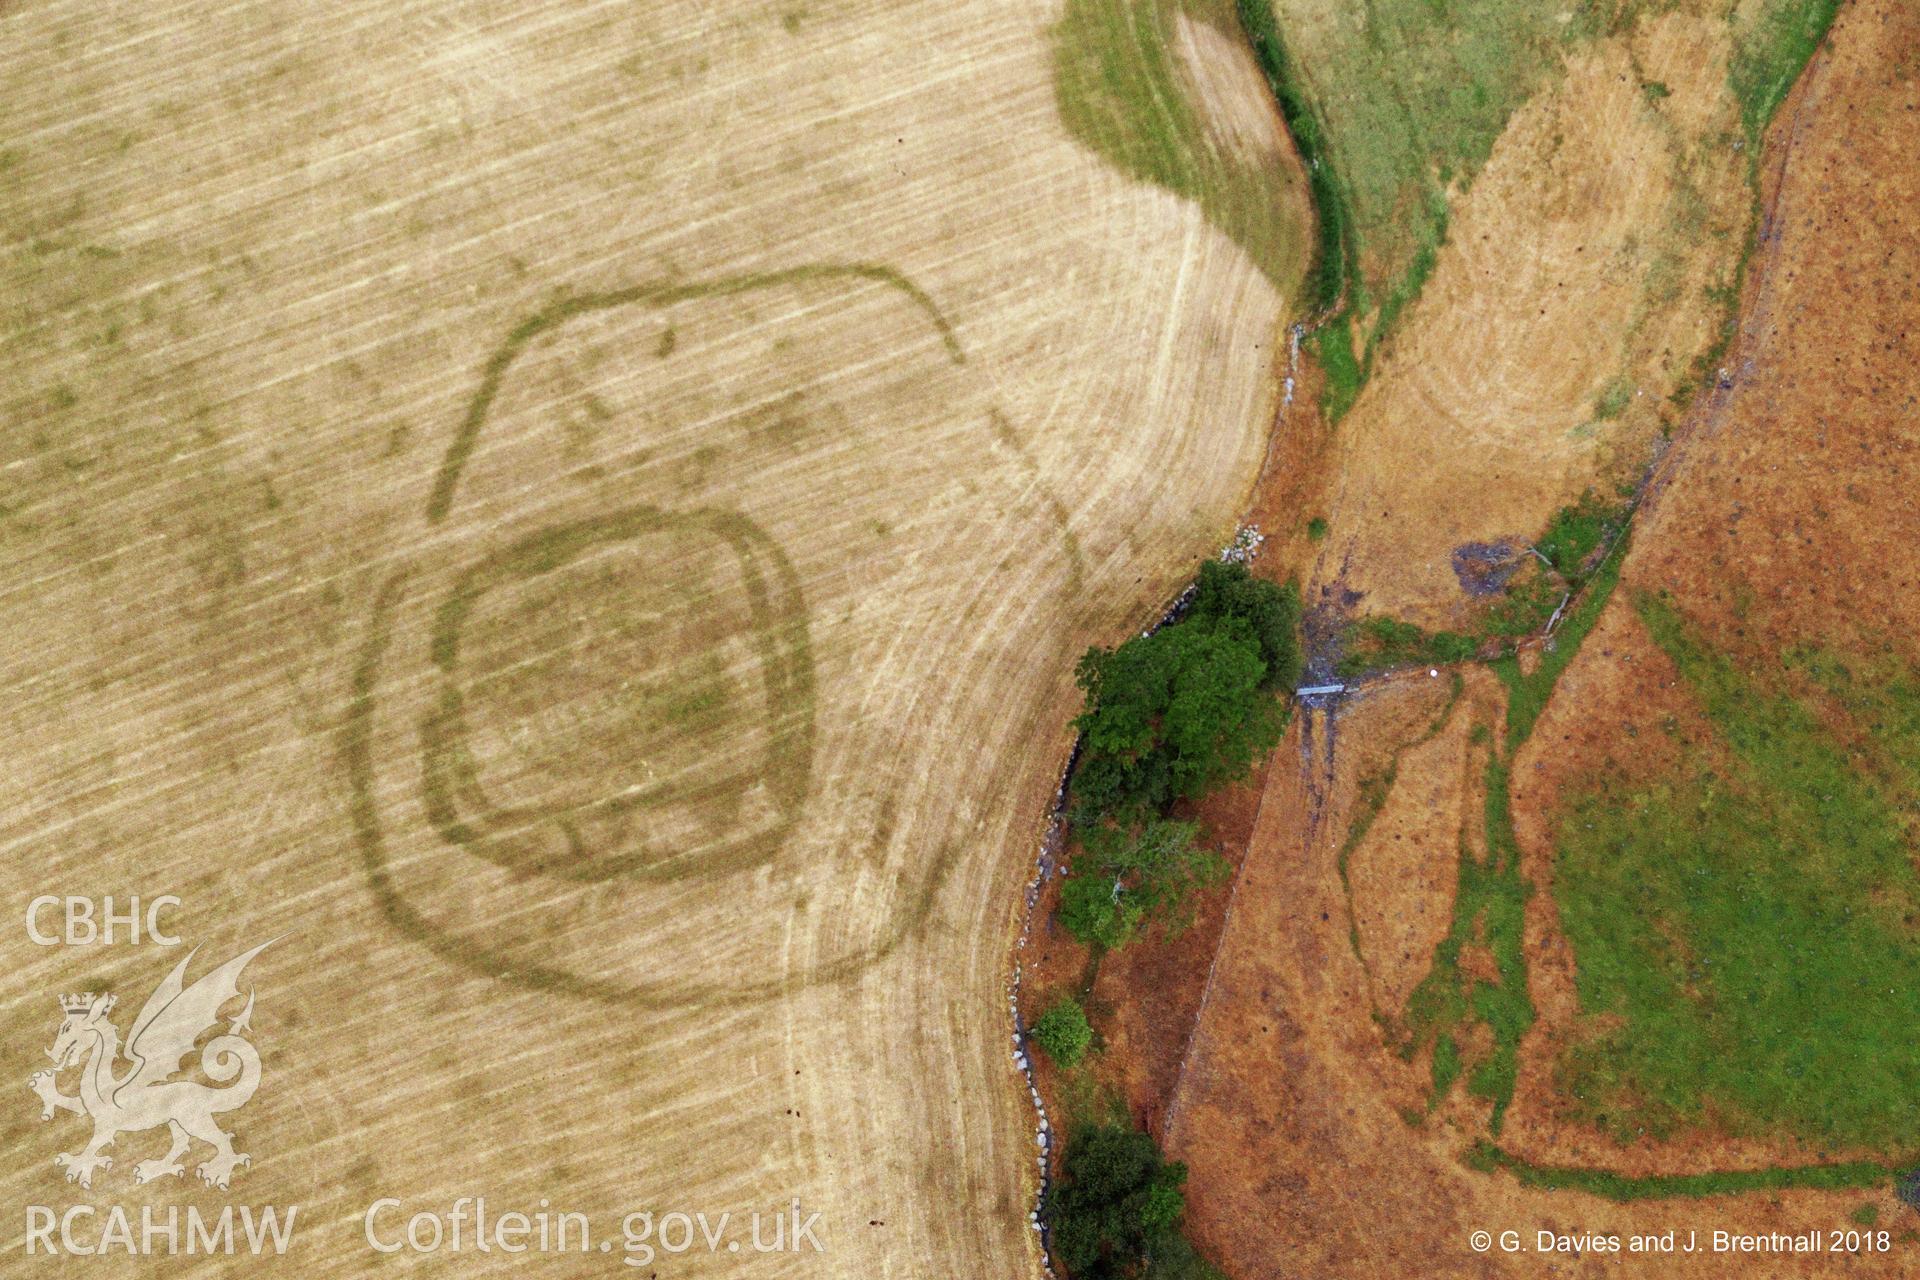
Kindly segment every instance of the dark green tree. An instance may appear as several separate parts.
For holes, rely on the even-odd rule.
[[[1162,813],[1177,798],[1197,798],[1220,784],[1245,776],[1255,759],[1278,743],[1287,708],[1264,691],[1268,670],[1249,621],[1236,615],[1184,620],[1108,651],[1096,648],[1084,655],[1077,672],[1087,708],[1074,724],[1082,733],[1082,754],[1074,781],[1074,820],[1084,828],[1107,822],[1129,828]]]
[[[1298,685],[1304,662],[1299,641],[1301,603],[1298,588],[1292,581],[1282,586],[1253,576],[1243,563],[1203,562],[1186,618],[1197,623],[1234,617],[1246,623],[1258,645],[1266,671],[1261,688],[1292,690]]]
[[[1149,1135],[1121,1124],[1083,1125],[1069,1137],[1060,1180],[1049,1190],[1044,1211],[1051,1229],[1054,1253],[1076,1280],[1126,1280],[1171,1274],[1157,1260],[1191,1265],[1197,1259],[1178,1231],[1184,1208],[1185,1165],[1166,1161]]]

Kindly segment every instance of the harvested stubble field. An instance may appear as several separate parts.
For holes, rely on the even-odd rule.
[[[1003,969],[1018,891],[1063,752],[1072,658],[1142,617],[1232,525],[1259,465],[1276,394],[1275,343],[1307,256],[1304,184],[1257,72],[1210,6],[1152,8],[1152,99],[1212,157],[1198,172],[1142,172],[1140,97],[1118,92],[1107,139],[1073,112],[1074,29],[1030,5],[362,5],[27,4],[0,13],[0,478],[5,900],[16,921],[38,893],[179,895],[173,928],[212,961],[279,934],[252,969],[265,1083],[234,1125],[252,1157],[235,1197],[300,1207],[299,1244],[285,1261],[204,1260],[182,1274],[580,1273],[567,1257],[372,1255],[361,1216],[381,1196],[441,1212],[463,1194],[527,1212],[544,1198],[604,1223],[627,1211],[817,1210],[824,1254],[677,1256],[680,1275],[1011,1276],[1035,1270],[1033,1119],[1008,1061]],[[62,990],[115,990],[129,1012],[177,958],[159,948],[37,949],[17,943],[0,1007],[21,1078],[44,1061]],[[192,1204],[195,1184],[130,1185],[144,1135],[85,1191],[61,1183],[50,1157],[78,1144],[76,1119],[42,1127],[26,1090],[0,1114],[6,1203]]]
[[[1920,281],[1911,135],[1920,110],[1920,14],[1889,0],[1842,8],[1827,45],[1773,124],[1759,177],[1763,216],[1724,379],[1697,403],[1649,488],[1628,546],[1601,565],[1554,647],[1467,672],[1459,694],[1422,669],[1375,683],[1332,718],[1312,716],[1275,757],[1190,1052],[1163,1126],[1169,1151],[1191,1163],[1189,1229],[1232,1275],[1906,1275],[1920,1237],[1892,1182],[1920,1161],[1912,1114],[1914,699],[1915,384],[1912,339]],[[1809,1255],[1629,1257],[1475,1253],[1470,1231],[1535,1233],[1818,1232],[1822,1247]],[[1886,1230],[1888,1252],[1828,1252],[1827,1231]],[[1387,395],[1383,363],[1366,395]]]

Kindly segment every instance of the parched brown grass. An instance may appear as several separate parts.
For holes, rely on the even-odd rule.
[[[369,1274],[360,1214],[381,1195],[441,1211],[462,1194],[528,1212],[542,1198],[614,1223],[624,1211],[817,1209],[823,1255],[676,1257],[675,1274],[1017,1276],[1035,1270],[1033,1117],[1009,1061],[1004,966],[1020,889],[1065,750],[1073,657],[1145,617],[1230,530],[1259,464],[1277,391],[1273,349],[1290,301],[1191,201],[1116,173],[1060,124],[1047,13],[1012,3],[886,10],[866,6],[50,5],[0,13],[0,550],[4,899],[16,918],[36,893],[180,895],[174,927],[210,957],[285,934],[254,966],[266,1083],[235,1124],[253,1159],[234,1196],[301,1206],[298,1248],[284,1263],[210,1262],[195,1273]],[[20,949],[3,992],[7,1041],[25,1065],[53,1035],[61,990],[113,988],[134,1008],[176,957],[158,949]],[[42,1128],[25,1089],[0,1116],[8,1203],[193,1203],[193,1187],[130,1187],[139,1136],[88,1194],[61,1184],[50,1157],[77,1144],[77,1119]],[[458,1272],[578,1275],[576,1259],[463,1254]],[[1227,129],[1262,118],[1238,65],[1206,89]],[[382,1271],[444,1264],[399,1254]]]
[[[1664,429],[1678,420],[1670,397],[1700,376],[1694,364],[1711,351],[1744,243],[1751,201],[1745,155],[1731,144],[1739,113],[1727,76],[1726,23],[1717,17],[1683,11],[1645,20],[1569,51],[1563,74],[1513,112],[1471,184],[1452,190],[1452,217],[1429,280],[1379,354],[1370,382],[1343,421],[1329,536],[1316,559],[1315,576],[1362,594],[1361,610],[1409,618],[1429,627],[1462,627],[1470,604],[1449,560],[1454,548],[1470,543],[1523,543],[1539,536],[1556,510],[1592,488],[1607,496],[1637,481]]]
[[[1685,752],[1713,732],[1699,700],[1632,602],[1663,590],[1714,648],[1747,665],[1810,646],[1862,650],[1911,666],[1912,554],[1913,201],[1905,141],[1915,108],[1914,14],[1902,4],[1864,2],[1843,8],[1830,41],[1768,135],[1763,234],[1726,362],[1731,378],[1699,400],[1652,488],[1612,601],[1565,671],[1511,766],[1512,817],[1527,894],[1524,948],[1535,1021],[1522,1040],[1519,1087],[1497,1141],[1550,1177],[1570,1168],[1640,1177],[1779,1168],[1900,1154],[1755,1133],[1732,1137],[1705,1123],[1624,1142],[1569,1113],[1555,1068],[1579,1013],[1574,954],[1558,923],[1553,841],[1568,796],[1600,777],[1629,790],[1676,781]],[[1202,1017],[1168,1126],[1171,1153],[1192,1163],[1193,1235],[1235,1274],[1470,1276],[1616,1272],[1666,1276],[1906,1275],[1917,1237],[1887,1175],[1850,1190],[1804,1187],[1663,1196],[1658,1185],[1609,1184],[1647,1197],[1617,1201],[1570,1184],[1548,1190],[1469,1159],[1488,1134],[1488,1104],[1459,1089],[1429,1115],[1426,1062],[1402,1060],[1368,1011],[1367,976],[1341,915],[1340,854],[1391,744],[1419,741],[1425,726],[1402,709],[1426,673],[1390,678],[1301,730],[1339,743],[1331,772],[1273,767]],[[1707,1234],[1713,1231],[1820,1233],[1821,1251],[1796,1255],[1541,1256],[1534,1233]],[[1808,698],[1864,779],[1893,776],[1884,741],[1901,726],[1861,724],[1878,704],[1816,693]],[[1890,1233],[1888,1253],[1826,1252],[1827,1232],[1872,1221]],[[1474,1252],[1471,1231],[1519,1231],[1521,1251]]]
[[[1568,807],[1584,794],[1687,796],[1697,770],[1709,769],[1746,794],[1751,743],[1730,747],[1698,691],[1650,632],[1635,600],[1662,598],[1767,696],[1797,698],[1842,751],[1857,782],[1897,793],[1902,779],[1884,752],[1901,750],[1899,711],[1847,701],[1850,692],[1915,665],[1914,475],[1912,326],[1917,272],[1912,211],[1915,173],[1900,153],[1903,122],[1920,107],[1915,78],[1900,54],[1914,39],[1913,15],[1893,6],[1864,6],[1838,23],[1826,76],[1807,85],[1804,123],[1775,133],[1783,165],[1737,341],[1729,354],[1730,383],[1704,403],[1682,455],[1661,475],[1616,596],[1548,706],[1516,769],[1515,823],[1537,887],[1528,951],[1560,959],[1535,971],[1533,986],[1544,1016],[1516,1104],[1517,1148],[1622,1170],[1749,1167],[1833,1158],[1835,1144],[1740,1122],[1728,1136],[1696,1123],[1622,1142],[1578,1121],[1551,1085],[1555,1062],[1592,1030],[1570,990],[1576,960],[1550,898]],[[1851,668],[1861,685],[1826,689],[1809,676],[1810,655]],[[1790,846],[1798,875],[1817,877],[1822,850],[1813,842]],[[1849,1000],[1858,1020],[1873,1016],[1861,1002]]]

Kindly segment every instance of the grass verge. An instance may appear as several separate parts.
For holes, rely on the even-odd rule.
[[[1853,1162],[1674,1175],[1631,1177],[1609,1171],[1573,1166],[1540,1165],[1514,1155],[1489,1142],[1481,1141],[1466,1160],[1469,1166],[1484,1172],[1502,1170],[1514,1175],[1525,1186],[1556,1190],[1577,1190],[1619,1202],[1663,1198],[1694,1198],[1772,1190],[1805,1189],[1837,1190],[1884,1187],[1896,1177],[1894,1168],[1872,1162]]]
[[[1059,112],[1069,132],[1127,175],[1196,201],[1209,221],[1240,245],[1285,298],[1291,301],[1319,285],[1302,285],[1312,251],[1305,241],[1307,228],[1284,214],[1302,205],[1290,168],[1219,141],[1206,125],[1205,110],[1175,42],[1178,21],[1204,23],[1231,40],[1237,23],[1231,0],[1069,0],[1053,31],[1055,96]]]

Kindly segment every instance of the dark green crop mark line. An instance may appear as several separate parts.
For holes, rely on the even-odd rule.
[[[401,570],[382,584],[351,682],[352,693],[337,741],[351,792],[350,815],[370,888],[383,915],[397,930],[453,964],[534,989],[644,1008],[745,1004],[811,986],[852,980],[924,926],[958,859],[953,849],[940,849],[927,876],[863,948],[798,974],[727,982],[631,983],[574,972],[564,965],[528,959],[480,935],[464,935],[436,922],[406,898],[390,870],[375,793],[374,738],[379,678],[409,574]],[[819,281],[878,284],[898,291],[924,315],[953,366],[967,363],[953,327],[928,294],[891,267],[860,263],[825,263],[688,284],[654,284],[559,299],[515,325],[493,353],[442,461],[425,515],[430,526],[447,518],[464,469],[509,371],[531,343],[580,316],[628,305],[662,308],[683,302]],[[707,513],[720,523],[709,530],[733,544],[753,619],[763,623],[755,640],[768,702],[794,713],[775,725],[775,752],[811,758],[813,679],[802,612],[787,606],[802,597],[798,574],[776,545],[742,516],[736,528],[731,515]],[[422,720],[429,776],[436,770],[434,740],[447,749],[437,776],[427,777],[425,807],[430,825],[472,841],[478,827],[468,814],[485,815],[490,807],[471,756],[458,749],[461,691],[442,689]],[[1008,423],[995,412],[990,425],[996,437],[1013,447],[1041,490],[1041,501],[1060,532],[1075,590],[1084,582],[1083,556],[1069,526],[1068,514]],[[526,558],[517,566],[533,574],[559,565],[613,526],[589,521],[531,538],[517,548]],[[448,684],[460,655],[459,624],[472,602],[470,597],[443,605],[428,655]],[[578,813],[548,815],[570,857],[590,853]],[[664,868],[628,867],[629,878],[681,878]],[[868,857],[878,859],[889,836],[875,832]],[[794,770],[775,767],[769,783],[793,782]],[[561,891],[575,898],[584,887],[575,876]],[[613,522],[644,518],[629,512],[605,518]],[[453,590],[477,588],[469,573]],[[553,862],[541,860],[536,871],[551,875]],[[664,340],[655,355],[672,350]]]
[[[996,407],[989,411],[989,423],[996,438],[1016,455],[1022,468],[1039,489],[1049,517],[1059,532],[1068,561],[1068,576],[1064,590],[1067,598],[1077,600],[1081,595],[1085,573],[1084,554],[1079,540],[1071,525],[1070,514],[1064,503],[1052,490],[1022,438],[1002,411]]]
[[[339,751],[349,784],[349,812],[365,875],[380,912],[397,931],[455,966],[531,989],[635,1008],[668,1009],[694,1005],[721,1007],[747,1005],[800,989],[846,982],[891,954],[931,916],[938,896],[958,858],[953,850],[944,848],[934,860],[933,871],[909,907],[891,920],[886,932],[864,951],[839,958],[798,976],[732,983],[705,982],[650,989],[581,974],[557,966],[514,957],[486,942],[452,932],[414,909],[393,881],[374,795],[372,740],[379,673],[390,644],[394,612],[401,601],[408,576],[404,569],[390,577],[378,591],[365,642],[353,667],[348,708],[339,732]]]
[[[640,285],[612,291],[563,297],[516,324],[485,364],[481,382],[444,457],[425,513],[430,524],[442,522],[450,509],[463,469],[477,443],[507,371],[534,340],[586,314],[632,305],[662,308],[686,302],[822,280],[876,283],[901,291],[928,319],[954,365],[965,365],[965,357],[951,326],[932,298],[899,271],[883,265],[854,263],[848,264],[808,264],[771,272],[751,273],[694,283]]]

